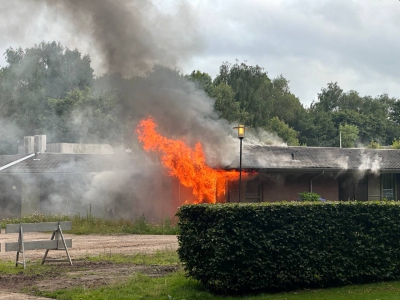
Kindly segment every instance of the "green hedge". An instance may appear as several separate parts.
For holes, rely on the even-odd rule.
[[[178,213],[180,230],[178,254],[188,275],[198,280],[212,291],[222,293],[242,293],[262,291],[276,291],[315,287],[326,287],[354,283],[360,283],[399,278],[400,272],[400,204],[393,202],[310,202],[285,203],[194,205],[186,205],[181,207]]]

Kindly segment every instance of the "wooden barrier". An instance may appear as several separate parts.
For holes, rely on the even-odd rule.
[[[64,239],[62,228],[65,230],[69,230],[72,228],[72,224],[69,220],[64,222],[56,222],[34,223],[6,224],[6,228],[5,233],[19,233],[18,242],[11,242],[5,243],[5,251],[17,251],[16,258],[16,266],[21,263],[26,269],[25,251],[30,250],[46,249],[44,256],[42,260],[42,264],[47,261],[60,261],[69,262],[72,266],[72,262],[68,251],[68,247],[72,247],[72,239]],[[33,232],[50,232],[53,231],[50,240],[26,241],[24,238],[24,233]],[[47,257],[49,250],[63,250],[67,253],[68,260],[54,259],[47,259]],[[19,261],[19,255],[22,254],[22,261]]]

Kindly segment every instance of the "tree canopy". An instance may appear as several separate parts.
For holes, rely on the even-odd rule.
[[[106,74],[98,79],[94,75],[89,56],[81,54],[77,49],[71,50],[55,42],[47,43],[43,42],[30,48],[10,48],[4,53],[7,65],[0,69],[0,154],[16,153],[16,147],[25,135],[46,133],[50,141],[65,142],[104,142],[116,144],[128,141],[132,130],[128,125],[133,118],[144,112],[135,111],[135,106],[129,106],[124,91],[128,90],[132,93],[141,93],[140,86],[152,84],[144,78],[123,78],[118,74]],[[173,69],[167,72],[180,80],[191,81],[195,89],[203,91],[207,101],[211,101],[218,116],[232,123],[242,123],[256,130],[261,129],[274,133],[289,145],[326,146],[339,146],[339,137],[341,133],[343,147],[390,145],[398,149],[400,134],[400,99],[384,94],[373,97],[368,95],[362,96],[356,90],[344,91],[337,82],[330,82],[319,91],[317,100],[308,107],[304,107],[298,98],[290,91],[290,82],[282,75],[273,78],[260,66],[237,61],[233,63],[226,62],[222,63],[214,79],[208,74],[198,69],[187,75],[181,75]]]

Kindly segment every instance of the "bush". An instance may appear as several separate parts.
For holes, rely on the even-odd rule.
[[[372,140],[370,144],[365,147],[365,148],[370,149],[381,149],[382,147],[379,143]]]
[[[317,193],[307,192],[303,192],[298,194],[299,196],[300,201],[320,201],[321,199],[320,195],[316,194]]]
[[[361,283],[399,278],[400,272],[400,204],[393,202],[353,202],[306,202],[247,204],[183,205],[178,212],[180,229],[178,254],[188,275],[198,280],[212,291],[220,293],[244,293],[248,292],[290,290],[302,288],[334,286],[351,283]]]

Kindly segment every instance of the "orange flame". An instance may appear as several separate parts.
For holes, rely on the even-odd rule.
[[[159,134],[156,130],[157,125],[152,117],[149,117],[140,121],[136,129],[139,139],[145,151],[153,151],[159,154],[163,165],[168,169],[170,175],[178,178],[182,185],[193,188],[193,194],[197,197],[199,202],[215,203],[217,196],[222,195],[225,191],[225,178],[231,178],[238,177],[239,173],[236,171],[226,171],[213,169],[206,165],[205,158],[201,144],[197,142],[193,150],[181,140],[175,140],[167,138]]]

